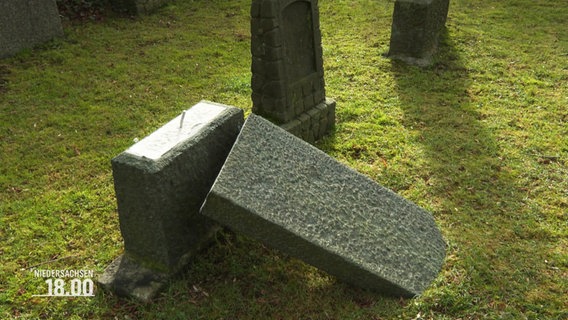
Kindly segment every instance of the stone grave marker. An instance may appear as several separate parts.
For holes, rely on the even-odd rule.
[[[317,0],[252,0],[251,15],[252,89],[253,113],[260,115],[272,121],[293,134],[311,143],[319,139],[329,132],[335,122],[335,101],[325,98],[324,74]]]
[[[121,233],[124,239],[125,253],[113,262],[98,281],[105,287],[122,295],[133,296],[143,300],[149,300],[160,290],[165,279],[177,272],[188,263],[190,257],[207,243],[216,226],[211,220],[199,214],[199,210],[237,136],[244,121],[243,111],[238,108],[202,101],[135,144],[112,160],[112,166]]]
[[[4,58],[15,54],[24,49],[33,47],[57,37],[63,36],[63,31],[60,18],[55,0],[2,0],[0,3],[0,58]]]
[[[260,117],[253,114],[246,121],[201,210],[202,214],[223,224],[326,271],[351,284],[389,295],[410,297],[422,293],[438,274],[445,257],[445,245],[440,232],[431,214],[409,201],[340,163],[319,150]]]
[[[401,60],[411,64],[422,66],[430,65],[432,61],[432,57],[436,51],[441,33],[445,25],[448,13],[449,5],[449,0],[396,0],[394,9],[390,43],[390,47],[388,55],[392,58]]]

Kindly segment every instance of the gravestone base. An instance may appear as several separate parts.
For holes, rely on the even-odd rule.
[[[327,135],[332,129],[335,123],[335,112],[336,102],[331,99],[327,99],[323,102],[292,120],[284,124],[280,125],[280,127],[307,142],[312,144]]]
[[[389,52],[388,56],[393,59],[400,60],[412,65],[427,66],[431,64],[433,56],[437,49],[440,36],[446,22],[449,6],[449,0],[396,0],[394,9]]]
[[[141,301],[148,302],[155,298],[159,292],[163,290],[171,277],[171,274],[160,272],[144,266],[140,263],[124,254],[114,260],[105,270],[102,276],[97,279],[97,284],[103,289],[114,293],[120,296],[131,297],[135,298]]]

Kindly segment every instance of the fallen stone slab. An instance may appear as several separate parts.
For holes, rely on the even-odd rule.
[[[193,255],[207,244],[218,225],[211,220],[199,214],[199,210],[226,158],[244,122],[243,110],[206,101],[203,100],[111,160],[121,233],[124,239],[125,253],[113,262],[98,281],[103,287],[122,295],[132,296],[145,301],[156,295],[168,277],[175,274],[187,265]]]
[[[124,12],[134,15],[140,15],[149,14],[155,11],[159,8],[172,1],[166,0],[111,0],[110,2],[112,6],[115,11]]]
[[[389,295],[408,297],[421,294],[438,274],[445,257],[445,245],[440,232],[431,214],[365,176],[349,168],[312,146],[264,119],[253,114],[248,118],[208,196],[201,210],[204,215],[286,253],[299,258],[351,284]]]

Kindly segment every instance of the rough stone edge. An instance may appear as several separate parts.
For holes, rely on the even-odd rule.
[[[350,260],[308,240],[277,224],[266,220],[258,214],[251,215],[247,210],[230,200],[211,191],[201,209],[201,213],[238,232],[246,235],[279,251],[297,258],[336,277],[345,283],[378,293],[410,298],[421,294],[418,292],[406,289],[387,279],[379,276]],[[264,225],[263,234],[252,233],[244,228],[229,225],[214,212],[230,212],[232,216],[242,217],[242,220],[252,220],[251,225]],[[280,234],[279,243],[274,243],[269,237],[273,234]],[[321,250],[314,255],[314,250],[304,251],[306,247],[313,248],[317,247]],[[286,246],[278,245],[286,242]],[[230,206],[225,205],[228,202]]]
[[[336,102],[332,99],[326,97],[325,101],[308,110],[286,123],[280,125],[280,128],[311,144],[316,142],[330,133],[335,125],[335,118]],[[314,120],[314,115],[319,118]]]
[[[171,276],[165,273],[158,272],[152,269],[145,267],[129,257],[127,254],[122,254],[109,264],[102,275],[96,279],[97,285],[104,290],[111,292],[123,297],[131,297],[144,302],[148,302],[155,298],[165,287],[167,282]]]
[[[113,167],[118,164],[122,165],[126,165],[136,170],[146,171],[151,174],[153,174],[169,166],[181,153],[185,153],[188,149],[194,148],[197,143],[204,143],[203,141],[217,126],[212,127],[207,126],[198,132],[190,139],[178,144],[168,151],[159,160],[152,160],[142,157],[124,152],[112,159]],[[179,256],[178,262],[174,265],[164,264],[154,261],[129,249],[125,242],[125,251],[131,259],[146,267],[157,271],[175,275],[187,265],[196,252],[207,246],[208,241],[218,229],[214,222],[208,220],[210,230],[206,233],[209,234],[184,254]],[[216,117],[218,119],[226,119],[223,122],[233,119],[239,118],[239,132],[244,122],[244,114],[243,110],[239,108],[205,100],[199,101],[227,108]],[[198,214],[199,205],[193,219],[203,219],[204,217]],[[225,159],[220,162],[219,169],[220,171]],[[215,180],[217,173],[212,177],[211,185]],[[119,225],[122,233],[122,221]],[[202,201],[204,201],[207,193],[205,193]],[[236,139],[238,135],[238,131],[234,138]],[[227,156],[230,151],[228,147]]]
[[[152,173],[160,170],[169,165],[178,154],[189,148],[193,145],[211,130],[210,128],[204,128],[197,132],[193,138],[180,143],[165,153],[157,160],[152,160],[139,156],[130,154],[126,154],[126,150],[114,157],[111,161],[115,161],[128,164],[139,169],[148,170]],[[243,114],[243,124],[244,122],[244,111],[241,109],[236,107],[215,102],[207,100],[200,100],[199,103],[206,103],[216,105],[223,107],[231,107],[219,113],[218,118],[230,118],[239,114]]]

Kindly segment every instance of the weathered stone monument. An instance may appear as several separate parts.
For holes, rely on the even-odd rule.
[[[335,123],[335,101],[325,98],[324,74],[317,0],[252,0],[251,15],[252,89],[253,113],[260,115],[272,121],[291,133],[309,142],[314,142],[328,133]]]
[[[161,289],[166,279],[177,272],[189,262],[190,257],[209,241],[209,237],[215,230],[215,223],[199,214],[199,210],[237,136],[244,121],[242,109],[202,101],[113,159],[112,166],[121,232],[124,239],[125,252],[111,264],[98,280],[104,287],[126,296],[133,296],[142,300],[149,300]]]
[[[24,49],[33,47],[50,40],[56,37],[63,36],[63,31],[56,3],[56,0],[2,0],[0,3],[0,58],[8,57]]]
[[[112,164],[121,230],[126,252],[110,264],[98,281],[105,288],[146,301],[155,296],[169,278],[187,264],[193,255],[206,244],[217,227],[215,221],[307,262],[351,284],[389,295],[408,297],[421,294],[437,276],[445,257],[445,243],[432,215],[420,207],[347,167],[310,145],[328,133],[335,123],[335,102],[325,97],[321,41],[317,0],[251,0],[253,114],[244,122],[242,110],[208,102],[201,102],[113,159]],[[437,43],[438,32],[445,22],[448,0],[400,0],[396,2],[390,56],[421,64],[429,61]],[[420,42],[415,49],[410,42]]]
[[[167,0],[110,0],[114,10],[121,11],[125,11],[131,14],[137,15],[138,14],[147,14],[152,12],[164,5],[169,1]]]
[[[389,57],[407,62],[408,63],[423,66],[431,64],[432,58],[437,49],[439,39],[446,22],[449,6],[449,0],[396,0],[394,9],[390,43]]]
[[[445,258],[445,244],[431,214],[409,201],[340,163],[314,147],[258,116],[251,115],[245,123],[201,210],[203,214],[235,230],[243,233],[326,271],[349,283],[385,294],[397,296],[413,296],[422,293],[437,275]]]

